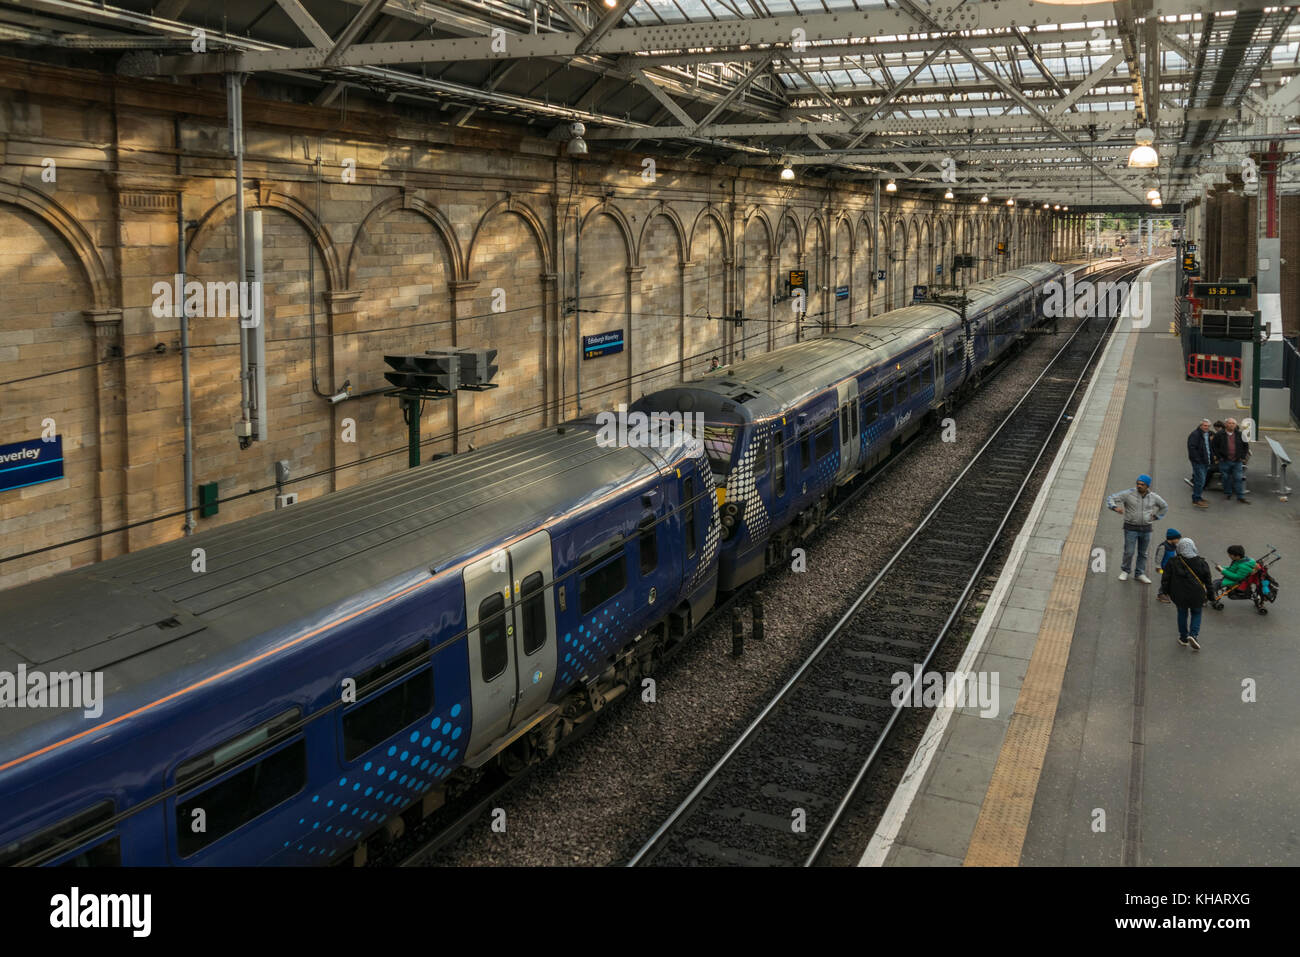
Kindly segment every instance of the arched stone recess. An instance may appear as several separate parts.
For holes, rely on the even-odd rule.
[[[872,220],[868,217],[859,220],[857,234],[858,240],[854,255],[853,274],[853,300],[852,321],[857,322],[863,321],[872,315],[876,289],[875,273],[873,267],[873,251]]]
[[[690,264],[684,272],[683,287],[685,310],[682,335],[684,362],[690,378],[708,368],[711,357],[716,355],[724,365],[732,360],[728,352],[728,323],[722,320],[727,308],[728,248],[724,224],[720,217],[702,212],[693,225],[690,244],[691,255]]]
[[[245,209],[276,209],[296,221],[308,233],[322,261],[328,292],[337,292],[346,288],[346,282],[337,247],[328,228],[318,220],[310,208],[296,198],[264,185],[255,190],[245,190]],[[220,228],[234,216],[236,209],[236,198],[232,195],[215,204],[201,216],[192,235],[191,243],[195,242],[208,231]]]
[[[899,306],[905,306],[911,304],[912,298],[913,286],[921,283],[920,274],[925,253],[922,244],[921,224],[918,217],[914,215],[909,225],[906,242],[907,248],[905,255],[905,276],[903,286],[903,295]]]
[[[466,255],[466,263],[472,263],[484,224],[500,213],[506,212],[514,214],[526,223],[539,250],[542,268],[545,273],[549,274],[555,271],[554,256],[548,236],[548,231],[540,218],[529,204],[515,197],[511,196],[494,204],[485,211],[476,225],[470,241]],[[626,231],[625,240],[630,245],[630,231]]]
[[[850,324],[853,320],[855,312],[854,255],[855,250],[852,220],[845,215],[837,216],[831,287],[828,294],[832,319],[832,326],[842,326]],[[845,299],[839,299],[839,291],[842,287],[849,293]]]
[[[904,219],[898,218],[893,221],[891,229],[889,280],[890,287],[889,310],[900,308],[904,301],[904,290],[906,279],[906,260],[908,249],[908,224]]]
[[[918,283],[927,286],[935,284],[936,276],[934,266],[936,258],[935,247],[936,242],[933,221],[931,217],[924,217],[920,224],[920,255],[918,259]]]
[[[638,243],[639,262],[645,267],[640,274],[640,307],[632,314],[634,397],[666,387],[699,371],[699,364],[689,367],[682,362],[683,346],[683,311],[684,301],[683,266],[686,244],[686,234],[680,219],[671,207],[662,205],[650,213],[642,227]]]
[[[87,314],[100,311],[109,302],[107,283],[98,254],[81,224],[37,190],[0,182],[0,233],[5,241],[0,266],[0,381],[6,382],[0,402],[0,433],[5,443],[39,439],[49,418],[62,441],[64,478],[0,492],[0,539],[8,543],[7,554],[24,550],[19,545],[42,531],[56,541],[75,539],[122,523],[124,503],[117,489],[107,509],[96,501],[109,491],[99,486],[100,471],[122,465],[123,363],[97,361],[107,353],[107,344],[101,348]],[[18,585],[102,558],[98,539],[0,564],[0,589]],[[114,326],[110,344],[120,344],[120,330]]]
[[[725,261],[731,259],[731,243],[727,223],[721,212],[710,204],[699,211],[691,227],[689,245],[690,262],[700,262],[700,249],[697,244],[703,230],[707,230],[709,222],[717,231],[717,235],[708,241],[714,250],[713,254]],[[714,241],[720,238],[720,245]]]
[[[332,300],[342,285],[342,268],[329,232],[298,200],[264,189],[246,194],[246,208],[262,210],[262,311],[265,335],[267,436],[241,452],[232,435],[232,424],[241,419],[241,390],[237,375],[240,357],[238,234],[233,195],[208,210],[187,244],[186,280],[204,291],[201,303],[191,303],[190,329],[194,472],[200,481],[217,481],[222,491],[266,485],[280,459],[288,459],[293,475],[327,473],[293,486],[305,500],[335,489],[335,476],[327,471],[339,463],[340,441],[335,427],[336,409],[313,391],[312,334],[315,330],[316,374],[323,392],[335,390],[351,375],[354,385],[361,380],[361,368],[340,368],[334,361],[341,343],[331,317]],[[203,527],[226,523],[267,511],[267,499],[250,495],[222,505],[218,516],[203,520]],[[358,414],[372,399],[349,403],[348,414]],[[351,474],[338,475],[345,485],[355,479]]]
[[[745,221],[742,251],[739,264],[738,283],[741,300],[742,315],[747,319],[743,327],[742,355],[749,356],[769,351],[773,343],[773,235],[770,222],[762,210],[758,210]]]
[[[445,403],[455,415],[458,449],[479,448],[490,442],[541,427],[547,420],[549,359],[556,351],[548,348],[551,331],[547,319],[546,300],[551,260],[539,222],[526,205],[506,200],[493,206],[476,224],[466,264],[466,280],[452,283],[450,294],[455,314],[454,341],[458,348],[497,348],[497,389],[480,392],[464,391]],[[568,358],[571,375],[576,346],[560,347]],[[616,243],[614,250],[626,262],[626,244]],[[583,267],[587,274],[587,238],[584,232]],[[609,306],[621,314],[625,311],[625,296],[622,303]],[[584,279],[584,307],[588,306]]]
[[[830,309],[828,293],[833,292],[828,271],[829,249],[823,217],[815,214],[809,219],[806,229],[807,244],[805,261],[808,274],[807,318],[803,330],[803,335],[816,334],[817,330],[830,324]]]
[[[359,392],[386,387],[384,354],[419,354],[431,349],[452,349],[455,345],[455,300],[464,269],[450,223],[428,204],[411,196],[398,194],[377,205],[361,223],[349,253],[347,269],[349,296],[339,297],[330,320],[333,368]],[[359,464],[344,470],[348,485],[407,467],[406,457],[389,456],[367,463],[366,457],[407,444],[407,429],[393,399],[370,399],[348,404],[344,413],[356,422],[356,441],[339,450],[344,456],[354,450]],[[453,451],[453,401],[427,402],[421,418],[424,457]],[[342,382],[322,381],[322,389],[332,392]],[[510,309],[508,292],[497,303],[504,309]]]
[[[39,219],[60,238],[75,257],[78,267],[88,286],[90,295],[89,309],[106,310],[114,305],[107,272],[94,240],[77,219],[59,203],[43,192],[23,184],[0,178],[0,204],[9,204],[23,209]]]
[[[651,250],[647,248],[647,239],[653,223],[657,229],[664,228],[665,224],[655,222],[661,218],[667,221],[667,228],[671,229],[676,243],[676,258],[679,263],[686,260],[688,248],[688,239],[686,227],[674,207],[662,202],[650,212],[642,226],[636,245],[636,264],[640,266],[651,267],[654,261],[648,255],[663,251],[662,236]]]
[[[368,212],[360,224],[349,252],[345,273],[346,281],[344,288],[353,289],[357,281],[357,248],[373,223],[378,222],[398,210],[406,210],[426,219],[441,240],[444,248],[450,258],[452,273],[448,281],[465,279],[465,260],[452,223],[439,209],[408,190],[404,190],[379,203]]]
[[[786,278],[790,270],[801,268],[804,261],[803,248],[803,235],[797,218],[787,210],[781,215],[777,228],[774,296],[781,295],[782,301],[774,305],[774,315],[771,327],[772,347],[776,348],[798,341],[800,328],[799,315],[796,309],[797,300],[786,297]]]

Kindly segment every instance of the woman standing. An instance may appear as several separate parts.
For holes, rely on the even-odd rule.
[[[1191,647],[1195,652],[1200,650],[1198,638],[1203,606],[1213,592],[1210,569],[1206,560],[1198,555],[1194,541],[1184,536],[1178,542],[1175,556],[1170,560],[1168,573],[1170,577],[1169,592],[1177,611],[1180,644]]]

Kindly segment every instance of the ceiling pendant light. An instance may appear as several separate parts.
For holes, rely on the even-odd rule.
[[[1157,187],[1150,187],[1146,193],[1146,197],[1149,201],[1157,198],[1161,195]]]
[[[1055,204],[1054,207],[1054,211],[1058,211],[1062,208],[1060,204]]]
[[[950,186],[945,190],[944,199],[949,200],[954,199],[954,194]]]
[[[1148,127],[1142,127],[1136,131],[1135,136],[1136,147],[1131,151],[1128,160],[1128,166],[1132,168],[1151,169],[1159,166],[1159,156],[1157,152],[1152,146],[1155,136],[1154,132]]]
[[[987,194],[983,194],[978,201],[982,204],[986,204],[990,201]]]
[[[1015,206],[1015,201],[1013,197],[1009,197],[1006,201],[1006,206]]]
[[[780,179],[787,181],[795,180],[795,174],[793,170],[791,161],[787,158],[783,164],[780,174]]]
[[[885,187],[886,192],[893,193],[897,191],[897,187],[895,183],[894,179],[890,178]]]

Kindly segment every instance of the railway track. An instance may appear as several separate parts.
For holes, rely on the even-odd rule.
[[[895,673],[924,672],[963,612],[1012,513],[1114,324],[1114,317],[1082,322],[981,450],[768,705],[631,860],[629,865],[816,865],[855,794],[870,773],[902,710],[891,702]],[[1128,263],[1094,273],[1091,278],[1115,280],[1131,277],[1140,268]]]
[[[433,862],[441,851],[528,780],[535,768],[531,767],[514,777],[494,775],[491,780],[475,784],[467,792],[452,799],[432,817],[418,824],[400,842],[381,849],[372,859],[369,866],[424,866]],[[905,452],[926,433],[922,430],[909,438],[896,454],[861,476],[839,493],[826,515],[829,520],[844,512],[872,487],[877,480],[906,458]],[[727,595],[720,595],[717,603],[703,619],[692,627],[691,636],[726,620],[735,611],[743,609],[754,591],[761,588],[767,574]],[[986,372],[983,381],[988,383],[1014,359],[1007,357]],[[588,722],[581,732],[564,741],[562,747],[568,748],[589,731],[595,722]],[[1101,270],[1093,275],[1098,278],[1119,270]],[[674,651],[690,643],[687,638]]]

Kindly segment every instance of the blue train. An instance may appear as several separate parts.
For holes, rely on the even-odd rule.
[[[940,410],[1037,321],[1044,284],[1061,276],[1060,267],[1044,263],[969,286],[967,316],[936,303],[910,307],[719,370],[703,379],[646,396],[634,406],[662,424],[638,447],[610,444],[593,419],[526,435],[298,505],[0,593],[0,863],[58,865],[317,864],[364,861],[371,838],[395,835],[492,767],[512,774],[547,756],[616,697],[639,684],[715,603],[716,593],[752,579],[818,522],[834,489],[881,460],[932,411]],[[670,424],[676,412],[703,413],[704,435],[694,436]]]

